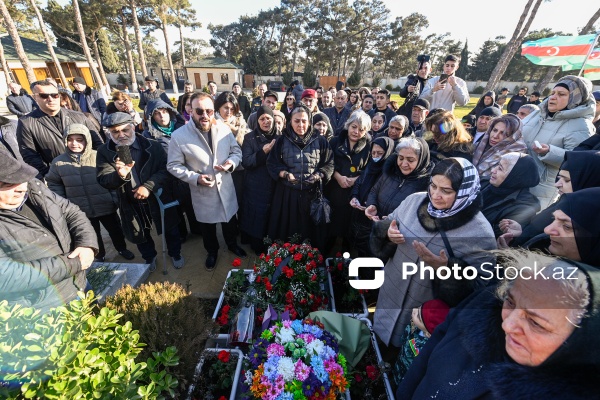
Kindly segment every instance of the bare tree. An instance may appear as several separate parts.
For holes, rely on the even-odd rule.
[[[107,88],[105,87],[92,58],[87,42],[81,16],[78,0],[72,0],[73,7],[75,16],[75,20],[80,38],[80,43],[87,61],[89,65],[90,69],[97,84],[101,86],[102,91],[109,95]]]
[[[50,54],[59,76],[62,85],[65,87],[68,85],[67,79],[65,75],[59,60],[58,59],[54,50],[53,44],[46,27],[45,23],[38,7],[35,0],[30,0],[30,4],[36,15],[39,23],[40,29],[43,35],[48,48]]]
[[[534,89],[538,91],[542,92],[546,87],[554,78],[555,74],[559,72],[560,68],[558,67],[550,67],[545,75],[536,85]],[[596,22],[600,17],[600,7],[592,16],[585,26],[580,30],[579,34],[582,35],[592,33],[593,27]]]
[[[30,84],[37,80],[36,76],[24,49],[21,41],[15,24],[8,10],[4,0],[0,0],[0,12],[2,15],[3,23],[12,39],[14,44],[15,50],[24,69]]]
[[[5,57],[3,45],[2,44],[0,40],[0,63],[1,67],[4,72],[5,78],[8,86],[12,81],[11,76],[11,72],[9,68]]]
[[[510,40],[506,46],[502,55],[498,63],[494,69],[488,81],[484,91],[492,90],[496,87],[514,55],[515,54],[528,31],[533,21],[542,2],[542,0],[528,0],[518,22],[516,27]]]
[[[128,64],[128,68],[130,73],[130,77],[132,84],[132,90],[136,90],[138,86],[137,84],[137,80],[134,62],[132,52],[132,50],[127,30],[127,22],[124,11],[125,7],[121,7],[121,24],[122,30],[123,40],[125,47],[127,58]]]
[[[139,22],[137,14],[137,7],[136,0],[130,0],[129,4],[131,9],[132,18],[138,51],[141,70],[143,76],[147,76],[148,74],[146,65],[145,54],[143,49],[143,45],[141,31]],[[133,86],[134,83],[137,88],[137,78],[131,82]]]

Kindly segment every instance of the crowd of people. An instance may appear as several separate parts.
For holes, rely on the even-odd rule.
[[[182,246],[189,232],[201,235],[207,255],[204,265],[209,272],[218,266],[218,223],[229,251],[242,258],[247,255],[239,240],[258,255],[266,251],[265,238],[286,241],[293,237],[308,241],[328,257],[341,247],[360,257],[378,257],[386,262],[386,279],[377,296],[373,329],[391,357],[398,398],[524,398],[565,391],[580,399],[596,395],[591,381],[600,372],[598,300],[600,257],[600,94],[587,79],[569,75],[558,80],[545,100],[524,88],[508,100],[508,90],[486,92],[468,115],[458,120],[453,107],[466,105],[470,99],[465,81],[456,76],[460,57],[447,55],[440,76],[433,76],[429,56],[418,56],[418,66],[399,93],[406,101],[399,107],[390,101],[391,92],[382,88],[304,87],[295,80],[277,110],[278,96],[261,83],[256,89],[257,97],[249,100],[238,83],[218,94],[216,82],[208,82],[208,92],[196,91],[188,81],[175,107],[153,77],[146,77],[147,89],[140,94],[141,116],[127,93],[115,90],[109,104],[81,78],[74,78],[72,92],[49,80],[33,82],[30,96],[15,83],[10,85],[9,107],[19,120],[0,119],[0,260],[1,299],[47,309],[73,299],[86,285],[84,270],[107,255],[99,227],[104,225],[117,252],[127,260],[136,256],[126,245],[132,242],[151,269],[155,269],[157,252],[150,231],[164,235],[174,269],[185,267]],[[577,270],[571,282],[550,273],[538,280],[525,273],[512,281],[482,280],[483,266],[497,264],[520,271],[535,261],[554,270]],[[453,265],[460,273],[473,266],[479,275],[474,280],[405,274],[405,263],[422,264],[436,271]],[[331,207],[330,223],[313,217],[314,201],[324,195]],[[178,199],[179,206],[167,209],[163,227],[158,199],[165,203]]]

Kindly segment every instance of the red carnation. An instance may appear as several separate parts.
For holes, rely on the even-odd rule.
[[[265,261],[268,262],[270,261],[271,257],[272,256],[268,255],[265,257]]]
[[[312,275],[311,280],[312,282],[313,280],[313,282],[317,280],[317,276],[316,275]]]
[[[279,266],[282,260],[281,257],[276,257],[274,261],[275,266]]]
[[[231,307],[227,304],[223,306],[222,309],[222,313],[226,314],[227,313],[229,312],[230,308]]]
[[[262,276],[258,275],[255,280],[258,284],[259,283],[261,282],[261,277]]]
[[[296,253],[293,257],[294,260],[296,261],[300,261],[302,259],[303,255],[300,253]]]
[[[342,271],[343,269],[343,263],[339,262],[341,263],[338,263],[337,267],[339,271]]]
[[[283,247],[285,248],[289,248],[291,244],[289,243],[284,243]]]
[[[228,363],[230,358],[230,353],[227,351],[223,350],[218,353],[218,358],[221,362]]]
[[[377,368],[376,367],[372,365],[368,365],[366,368],[366,373],[368,378],[372,380],[376,380],[379,376],[379,372]]]
[[[241,265],[241,259],[239,258],[235,258],[232,263],[232,266],[237,268],[238,267]]]
[[[354,377],[356,382],[361,382],[363,379],[362,375],[358,373],[355,373]]]
[[[272,290],[272,286],[270,282],[268,281],[266,281],[265,286],[267,291],[271,291]]]
[[[337,259],[338,258],[342,257],[342,253],[341,252],[337,252],[336,255]]]

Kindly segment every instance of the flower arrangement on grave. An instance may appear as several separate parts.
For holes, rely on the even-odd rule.
[[[262,332],[260,339],[256,340],[248,355],[249,365],[243,377],[246,390],[245,394],[247,399],[296,399],[300,400],[327,399],[335,399],[337,395],[343,393],[349,385],[346,379],[346,359],[339,352],[338,344],[334,336],[323,328],[322,323],[305,320],[283,321]]]
[[[224,350],[218,352],[214,351],[205,351],[201,354],[204,360],[192,395],[192,399],[219,400],[229,399],[233,384],[237,365],[237,354]]]

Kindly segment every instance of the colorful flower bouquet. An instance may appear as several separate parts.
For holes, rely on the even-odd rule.
[[[338,312],[346,315],[358,317],[368,317],[369,313],[363,294],[366,291],[353,288],[350,284],[350,279],[355,279],[348,276],[348,268],[351,258],[344,259],[341,253],[337,253],[335,258],[327,258],[326,265],[328,274],[329,286],[332,297],[332,311]]]
[[[329,332],[324,330],[322,324],[308,320],[299,320],[278,322],[272,327],[262,332],[260,339],[256,340],[248,355],[249,359],[249,366],[244,376],[245,398],[249,399],[278,400],[293,400],[334,399],[346,390],[348,383],[345,378],[346,370],[346,359],[339,352],[337,341]]]

